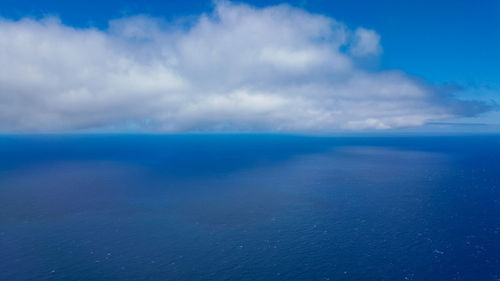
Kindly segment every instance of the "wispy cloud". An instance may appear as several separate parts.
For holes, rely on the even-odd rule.
[[[379,55],[382,51],[380,44],[380,36],[374,30],[370,30],[363,28],[357,28],[354,33],[354,37],[351,48],[349,49],[351,54],[356,56]]]
[[[87,129],[104,129],[166,132],[209,131],[317,131],[384,129],[421,125],[427,122],[477,114],[487,109],[482,103],[461,101],[437,87],[399,71],[367,71],[357,63],[364,58],[381,54],[380,37],[375,31],[362,28],[351,30],[345,25],[330,18],[283,5],[265,8],[256,8],[241,4],[218,2],[211,13],[200,15],[188,28],[143,15],[111,21],[108,30],[72,28],[53,18],[39,20],[25,19],[18,21],[0,20],[0,130],[15,131],[61,131]]]

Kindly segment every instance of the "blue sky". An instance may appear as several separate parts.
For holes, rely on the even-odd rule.
[[[453,88],[454,93],[465,99],[500,102],[500,28],[500,19],[497,15],[500,10],[500,2],[492,0],[477,1],[340,1],[308,0],[310,1],[289,1],[285,3],[313,15],[322,15],[342,23],[354,32],[359,27],[376,32],[380,38],[381,52],[376,56],[353,60],[364,71],[377,71],[396,70],[401,71],[413,79],[420,79],[437,87]],[[83,29],[92,28],[108,30],[108,21],[142,14],[155,19],[162,18],[169,22],[181,19],[196,21],[202,13],[213,13],[215,3],[211,1],[94,1],[47,1],[5,0],[0,2],[0,16],[9,21],[16,22],[20,19],[28,17],[40,20],[47,17],[58,17],[61,21],[61,25]],[[470,114],[447,119],[443,122],[500,124],[500,116],[496,111],[491,111],[470,119]],[[282,3],[282,1],[244,1],[255,9],[261,9]],[[154,118],[147,117],[139,122],[133,121],[128,126],[134,128],[144,123],[155,123],[160,122]],[[260,121],[250,125],[244,124],[244,130],[261,129]],[[107,122],[104,127],[113,128],[123,126]],[[81,126],[91,128],[96,126],[89,123]],[[7,126],[4,126],[3,130],[13,130]],[[441,122],[431,120],[425,123]],[[237,124],[228,127],[241,126]]]

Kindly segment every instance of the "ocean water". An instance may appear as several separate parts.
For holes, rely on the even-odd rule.
[[[0,280],[333,280],[500,280],[500,136],[435,137],[333,138],[268,135],[182,135],[160,136],[138,135],[44,135],[38,136],[0,136]]]

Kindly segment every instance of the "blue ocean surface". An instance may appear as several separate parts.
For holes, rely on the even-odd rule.
[[[0,280],[374,280],[500,280],[500,136],[400,137],[313,137],[269,135],[31,135],[29,136],[0,136]]]

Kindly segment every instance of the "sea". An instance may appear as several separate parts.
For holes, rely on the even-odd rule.
[[[490,135],[443,136],[308,136],[253,134],[122,135],[94,134],[50,135],[0,135],[0,281],[32,280],[323,280],[500,280],[500,136]]]

